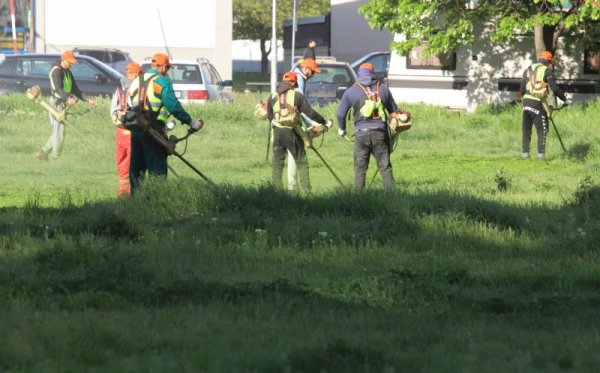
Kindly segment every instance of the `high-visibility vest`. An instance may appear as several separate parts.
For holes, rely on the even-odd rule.
[[[63,89],[66,94],[71,94],[72,90],[72,78],[70,72],[67,70],[63,70]],[[57,94],[56,89],[54,82],[52,78],[52,75],[55,69],[62,69],[60,66],[56,65],[50,70],[49,75],[49,76],[51,87],[52,95],[57,98],[62,98]]]
[[[531,65],[527,72],[528,81],[526,87],[526,93],[523,97],[523,99],[530,99],[538,101],[542,101],[547,97],[548,91],[548,85],[544,81],[544,76],[546,71],[548,67],[545,65],[540,63],[536,63]]]
[[[150,110],[154,113],[152,117],[166,124],[169,114],[167,110],[163,105],[162,98],[155,95],[153,87],[154,87],[155,81],[161,75],[152,73],[145,73],[143,78],[146,86],[146,98],[144,102],[144,109]],[[137,105],[139,101],[139,79],[134,79],[130,88],[131,96],[133,105]]]
[[[295,102],[294,101],[296,93],[294,89],[289,89],[285,95],[285,102],[288,110],[283,110],[280,103],[279,96],[277,92],[273,92],[272,97],[276,100],[273,109],[274,119],[272,120],[272,124],[277,127],[282,128],[291,128],[295,125],[301,125],[300,116],[295,106]],[[282,122],[286,118],[286,123],[284,124],[280,123],[278,119],[279,117]]]

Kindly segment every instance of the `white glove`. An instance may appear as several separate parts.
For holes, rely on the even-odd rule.
[[[564,102],[565,105],[571,105],[572,103],[572,98],[573,98],[571,93],[565,93],[565,96],[566,100]]]
[[[346,135],[346,131],[341,129],[338,129],[338,133],[340,137],[344,137]]]
[[[204,124],[202,120],[193,120],[190,124],[191,129],[195,131],[197,131],[203,128]]]
[[[334,125],[333,124],[332,120],[326,120],[326,123],[324,125],[325,127],[330,128]]]

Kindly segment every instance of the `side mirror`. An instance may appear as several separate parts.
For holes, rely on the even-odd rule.
[[[232,87],[233,85],[233,81],[231,80],[227,80],[223,81],[222,85],[225,87]]]
[[[102,74],[99,73],[95,75],[95,79],[97,84],[101,84],[105,82],[107,80],[105,76]]]

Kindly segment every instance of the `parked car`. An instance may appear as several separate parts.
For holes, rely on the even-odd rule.
[[[325,59],[317,57],[317,62],[321,73],[315,75],[306,83],[306,98],[311,105],[315,105],[322,106],[331,103],[336,103],[341,99],[345,91],[355,83],[357,77],[354,71],[347,62],[343,62],[335,61],[335,59],[330,57]]]
[[[359,66],[364,63],[370,63],[374,66],[375,74],[379,80],[384,81],[387,79],[390,61],[391,52],[374,52],[365,55],[354,61],[351,65],[355,72],[358,72]]]
[[[227,80],[223,81],[215,68],[208,59],[203,58],[199,58],[195,60],[174,60],[169,62],[174,66],[166,73],[173,83],[173,87],[176,97],[183,103],[197,103],[202,104],[208,101],[212,101],[233,102],[233,97],[231,92],[233,84],[231,80]],[[147,60],[142,63],[142,68],[147,71],[150,67],[150,61]]]
[[[117,49],[97,48],[99,49],[91,48],[74,48],[73,51],[76,55],[84,55],[92,57],[100,61],[118,71],[125,76],[125,71],[126,65],[133,61],[129,55],[129,53]]]
[[[0,62],[0,94],[23,92],[35,85],[40,86],[44,95],[50,95],[50,88],[49,73],[53,65],[58,63],[60,59],[60,54],[24,54],[22,55],[10,55]],[[112,96],[116,87],[120,84],[120,80],[123,76],[112,68],[93,58],[85,56],[77,56],[78,63],[72,66],[71,70],[79,88],[85,94],[91,96]]]

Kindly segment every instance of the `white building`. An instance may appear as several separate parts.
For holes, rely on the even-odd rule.
[[[173,59],[186,59],[202,57],[209,59],[216,67],[223,79],[231,79],[232,73],[232,0],[172,0],[167,2],[155,0],[109,0],[95,1],[73,0],[35,0],[35,27],[36,31],[35,48],[37,52],[55,53],[76,47],[115,48],[129,52],[133,60],[140,61],[156,52],[169,53]]]

